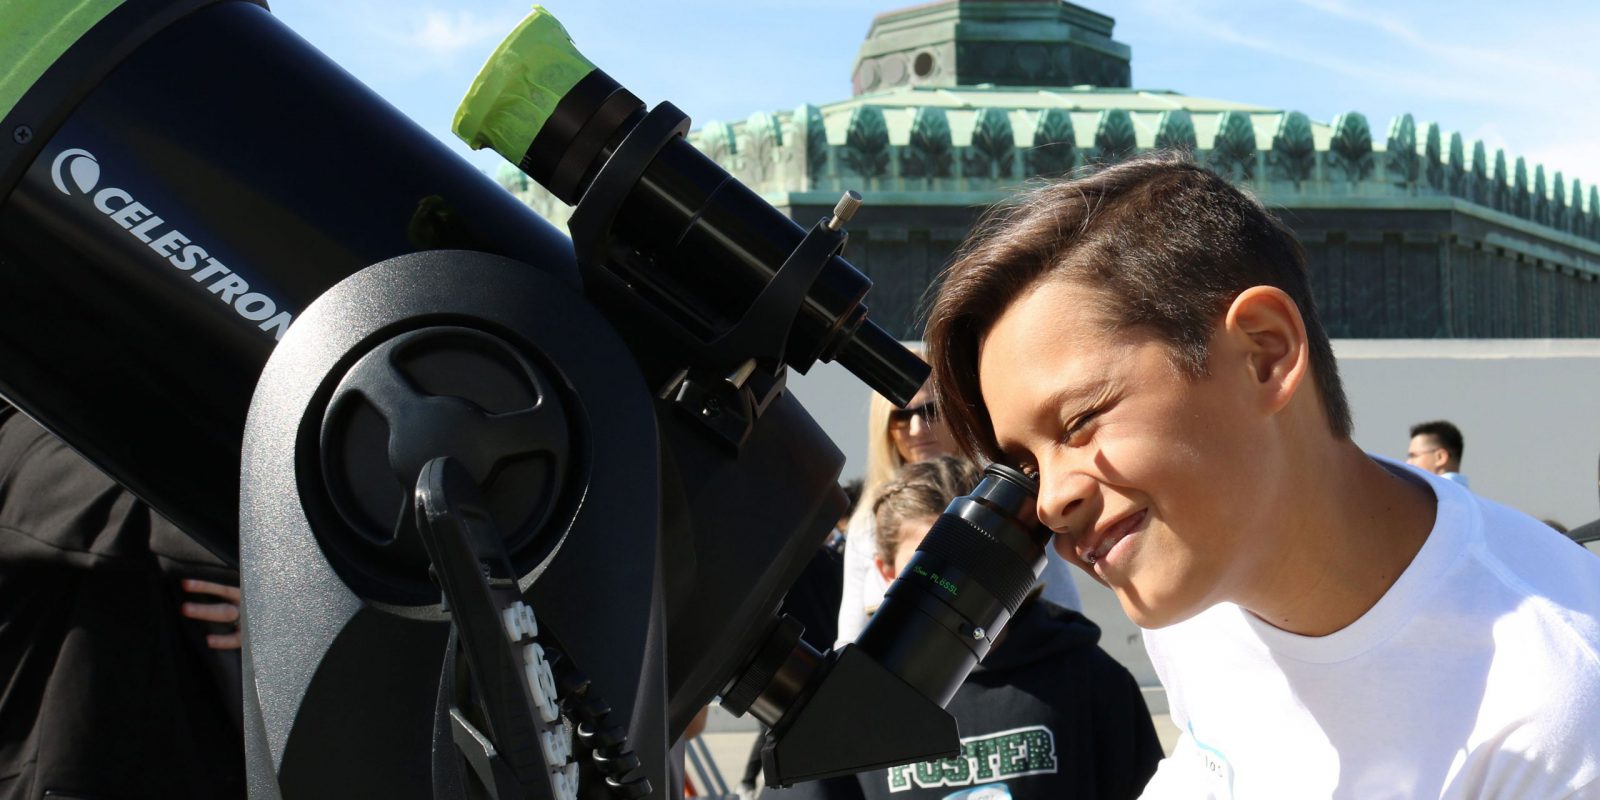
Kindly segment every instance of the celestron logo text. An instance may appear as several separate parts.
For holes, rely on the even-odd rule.
[[[209,254],[205,249],[121,188],[107,187],[94,191],[100,177],[100,167],[94,155],[83,149],[68,149],[58,155],[52,165],[51,176],[55,186],[67,196],[91,196],[94,207],[152,250],[230,307],[241,317],[281,340],[293,320],[292,313],[278,311],[278,304],[265,293],[251,291],[248,282]]]

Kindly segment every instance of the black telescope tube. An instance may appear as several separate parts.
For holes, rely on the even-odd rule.
[[[127,0],[65,50],[4,116],[0,171],[0,393],[221,557],[236,562],[240,453],[245,417],[259,373],[284,330],[324,289],[371,264],[422,249],[471,249],[509,256],[579,283],[569,240],[254,3]],[[10,138],[20,127],[29,131],[26,143]]]

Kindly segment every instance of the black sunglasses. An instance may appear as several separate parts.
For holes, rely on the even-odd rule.
[[[939,418],[939,413],[933,402],[929,401],[917,406],[901,409],[891,409],[889,416],[889,425],[897,427],[908,426],[913,416],[922,416],[926,423],[936,422]]]

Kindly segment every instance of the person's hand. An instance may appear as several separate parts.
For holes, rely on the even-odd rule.
[[[185,579],[180,583],[186,592],[215,596],[227,602],[210,603],[184,602],[181,608],[182,615],[190,619],[234,625],[231,634],[207,634],[207,643],[210,648],[222,650],[240,649],[241,645],[240,633],[237,626],[241,593],[238,587],[195,579]]]

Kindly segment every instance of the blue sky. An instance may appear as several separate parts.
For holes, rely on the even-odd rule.
[[[1471,139],[1483,138],[1491,155],[1498,146],[1535,164],[1593,184],[1600,181],[1600,64],[1600,2],[1467,2],[1340,0],[1109,0],[1083,4],[1116,18],[1115,37],[1132,48],[1134,85],[1304,112],[1325,123],[1344,110],[1362,111],[1380,137],[1392,116],[1405,112]],[[790,109],[803,102],[820,104],[848,97],[853,59],[874,14],[909,3],[854,0],[654,0],[549,0],[544,5],[561,19],[584,54],[649,103],[671,100],[701,124],[713,120],[740,120],[757,110]],[[486,0],[269,0],[276,15],[427,129],[491,173],[499,162],[492,154],[471,154],[448,131],[454,108],[487,54],[531,7],[531,3]]]

